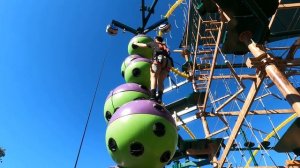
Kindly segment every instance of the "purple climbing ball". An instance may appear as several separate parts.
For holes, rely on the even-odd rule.
[[[159,116],[164,118],[174,125],[175,126],[176,126],[175,122],[170,113],[166,108],[157,103],[153,101],[147,100],[137,100],[127,103],[119,108],[112,117],[109,122],[109,124],[113,123],[116,120],[124,116],[136,114],[147,114]]]

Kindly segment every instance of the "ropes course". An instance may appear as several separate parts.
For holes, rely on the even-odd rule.
[[[298,48],[300,48],[300,17],[299,12],[300,2],[285,0],[248,1],[236,0],[223,1],[219,0],[176,0],[164,16],[148,27],[149,18],[153,15],[158,0],[153,0],[151,7],[145,6],[145,1],[141,0],[142,25],[136,29],[113,19],[106,30],[109,35],[118,35],[118,28],[135,35],[128,43],[128,56],[122,64],[121,70],[125,83],[112,90],[107,97],[104,107],[104,117],[107,122],[106,142],[108,152],[119,168],[160,168],[219,167],[243,167],[260,166],[265,167],[300,166],[300,161],[295,160],[300,154],[299,134],[300,98],[298,80],[300,61]],[[154,49],[148,46],[154,40],[146,34],[152,32],[161,37],[171,33],[178,34],[182,26],[183,36],[178,42],[180,48],[174,48],[172,52],[173,60],[178,55],[185,57],[180,62],[187,61],[181,65],[170,67],[170,75],[175,75],[176,83],[170,78],[170,87],[164,89],[164,93],[171,98],[181,95],[173,102],[159,102],[151,100],[150,77],[150,68],[155,61],[152,56],[156,54]],[[171,21],[174,21],[175,30],[171,30]],[[190,93],[181,88],[190,86]],[[280,132],[281,128],[286,128],[286,133]],[[170,35],[171,41],[176,38]],[[126,133],[122,130],[132,130]],[[183,15],[178,18],[174,16]]]
[[[297,117],[297,114],[294,114],[288,118],[281,123],[271,132],[262,140],[265,141],[269,141],[270,139],[271,138],[280,130],[294,119]],[[248,167],[252,161],[252,158],[248,158],[250,159],[247,161],[246,167]],[[254,157],[258,152],[259,150],[254,150],[253,153]],[[261,146],[258,146],[259,149],[263,148],[263,146],[259,145]]]

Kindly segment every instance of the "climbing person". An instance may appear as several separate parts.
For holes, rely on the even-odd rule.
[[[162,102],[162,98],[164,87],[164,79],[167,77],[171,67],[173,66],[173,61],[171,57],[170,56],[170,52],[163,39],[161,36],[156,36],[153,42],[150,42],[146,44],[144,43],[133,42],[131,47],[135,48],[139,47],[144,48],[148,47],[153,49],[153,53],[152,62],[150,68],[150,91],[151,93],[150,100],[154,100],[160,103]]]

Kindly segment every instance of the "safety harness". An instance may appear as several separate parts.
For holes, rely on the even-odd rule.
[[[154,52],[156,52],[153,58],[152,59],[153,63],[155,61],[159,64],[163,63],[162,62],[163,57],[165,56],[167,58],[165,58],[166,60],[165,67],[161,67],[163,68],[167,70],[167,71],[171,71],[170,70],[171,67],[167,66],[169,65],[169,60],[172,67],[174,66],[173,64],[173,60],[170,56],[170,54],[169,50],[164,43],[157,43],[158,45],[158,49]]]

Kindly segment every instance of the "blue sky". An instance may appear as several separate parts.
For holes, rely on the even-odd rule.
[[[7,149],[6,154],[0,167],[9,168],[51,168],[55,167],[64,168],[73,167],[97,82],[100,72],[102,72],[100,85],[98,90],[89,125],[78,163],[78,168],[108,167],[114,164],[106,150],[105,143],[105,135],[106,125],[103,118],[103,105],[109,91],[124,83],[120,73],[121,62],[128,56],[127,45],[133,35],[129,33],[123,33],[119,29],[119,35],[114,37],[108,36],[105,31],[105,26],[115,19],[136,28],[141,25],[140,4],[138,0],[132,1],[110,0],[111,1],[89,0],[0,0],[0,115],[0,147]],[[170,18],[172,26],[171,35],[167,35],[167,43],[171,49],[176,49],[181,39],[183,27],[183,8],[181,5]],[[158,1],[154,17],[148,22],[153,23],[168,11],[170,5],[174,4],[173,0]],[[165,101],[169,102],[193,92],[190,85],[179,90],[168,93],[164,96]],[[189,124],[193,132],[199,137],[204,137],[200,120]],[[267,117],[256,122],[257,117],[248,117],[254,126],[261,127],[266,123],[270,125]],[[184,61],[179,55],[172,53],[176,67]],[[268,107],[274,107],[274,97],[265,101]],[[209,119],[213,124],[215,131],[223,125]],[[278,117],[274,120],[275,126],[286,118]],[[218,81],[212,86],[217,90],[220,85]],[[151,6],[152,1],[148,0],[146,5]],[[225,89],[216,96],[221,97]],[[267,132],[272,130],[272,126],[268,126]],[[274,86],[271,91],[278,92]],[[181,128],[181,134],[187,137]],[[224,133],[219,136],[228,136]],[[154,36],[153,31],[149,36]],[[248,86],[251,81],[246,81]],[[282,103],[277,106],[287,105]],[[229,119],[234,123],[234,118]],[[260,106],[254,103],[254,107]],[[300,85],[296,80],[296,85]],[[235,88],[231,88],[233,92]]]
[[[120,74],[120,67],[122,62],[127,56],[127,44],[133,36],[129,33],[124,34],[120,32],[120,36],[112,37],[108,36],[105,31],[106,25],[115,19],[134,27],[141,25],[140,6],[140,1],[128,1],[112,0],[108,1],[90,0],[0,0],[0,86],[0,122],[2,126],[0,130],[0,146],[6,149],[6,155],[0,167],[9,168],[49,168],[58,167],[65,168],[74,166],[76,156],[98,78],[102,68],[101,82],[96,96],[96,100],[78,164],[78,167],[107,167],[114,164],[107,152],[105,146],[105,135],[106,125],[103,118],[103,107],[106,96],[111,90],[124,82]],[[152,23],[166,13],[168,9],[168,2],[172,5],[173,1],[158,2],[156,13],[156,18],[149,21]],[[174,43],[168,42],[174,47],[179,45],[179,39]],[[173,36],[181,37],[181,31]],[[146,1],[149,7],[153,1]]]

